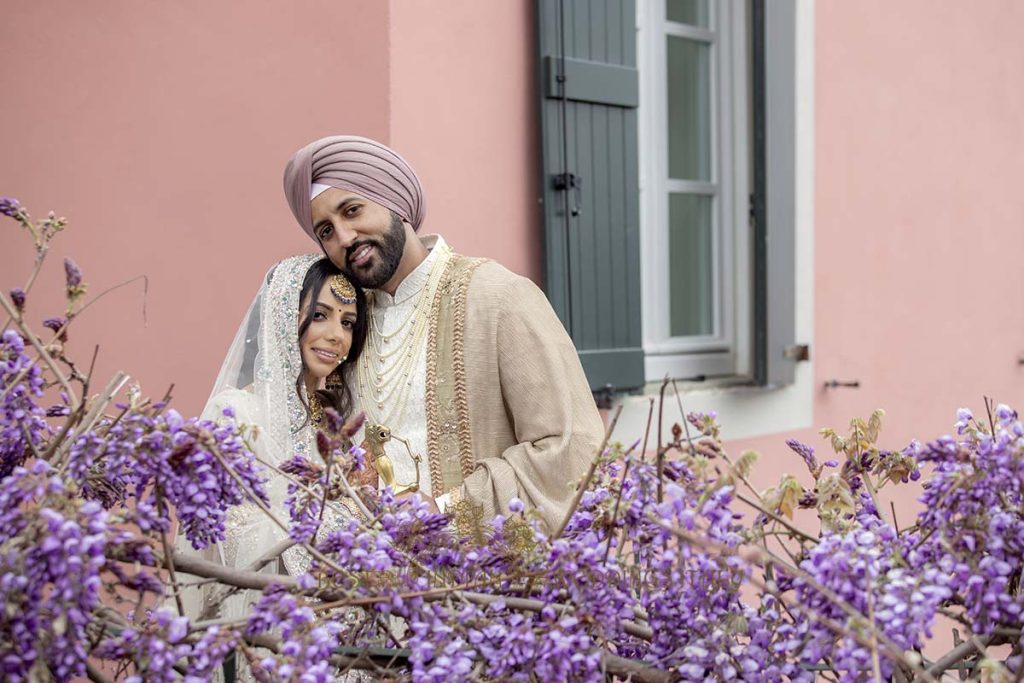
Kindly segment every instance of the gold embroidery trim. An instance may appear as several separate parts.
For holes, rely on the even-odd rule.
[[[441,313],[440,308],[444,292],[450,288],[452,274],[458,255],[453,255],[446,265],[432,308],[432,315],[428,331],[425,388],[428,466],[431,476],[431,495],[436,498],[444,491],[440,458],[439,423],[439,405],[437,393],[438,329]]]
[[[463,479],[473,471],[472,439],[465,374],[464,341],[465,313],[468,287],[473,271],[488,259],[475,259],[454,255],[450,262],[439,290],[440,301],[436,316],[432,318],[428,334],[428,345],[425,395],[427,406],[427,453],[432,482],[432,494],[436,497],[461,485]],[[444,466],[443,458],[458,455],[458,470],[446,480],[443,475],[451,469]],[[452,434],[455,438],[458,453],[442,453],[442,447],[449,444]],[[441,347],[449,343],[450,348],[443,358]],[[438,388],[441,383],[445,384],[443,391]]]
[[[453,371],[455,386],[455,399],[458,418],[459,442],[459,451],[463,480],[474,471],[474,462],[472,450],[472,435],[470,423],[468,393],[466,383],[464,338],[466,305],[469,281],[476,270],[486,259],[474,259],[464,270],[457,284],[458,288],[454,296]]]

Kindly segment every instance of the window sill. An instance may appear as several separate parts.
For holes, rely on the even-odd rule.
[[[749,438],[810,427],[813,421],[813,363],[797,363],[794,383],[779,387],[752,386],[747,379],[736,377],[711,378],[702,382],[676,382],[684,411],[717,412],[723,435],[729,440]],[[641,394],[619,396],[613,402],[610,414],[622,406],[622,412],[613,438],[627,444],[644,436],[651,398],[656,402],[649,445],[656,440],[658,402],[661,386],[661,381],[647,383]],[[672,424],[680,420],[679,408],[671,382],[666,389],[662,429],[664,438],[669,437]]]

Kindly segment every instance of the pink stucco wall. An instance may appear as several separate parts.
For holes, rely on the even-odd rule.
[[[431,2],[337,0],[302,3],[115,2],[87,5],[69,0],[40,3],[19,0],[5,5],[0,45],[0,194],[17,197],[38,216],[51,208],[71,220],[71,228],[59,238],[29,306],[32,321],[61,312],[62,256],[72,255],[82,267],[93,293],[141,274],[148,276],[148,296],[138,284],[112,293],[92,307],[71,329],[72,350],[87,361],[95,342],[102,346],[97,375],[104,379],[122,368],[142,382],[145,393],[161,395],[172,382],[177,408],[191,414],[202,408],[231,337],[268,266],[284,256],[315,249],[294,223],[282,196],[280,178],[284,163],[297,146],[322,135],[349,131],[390,142],[407,154],[423,175],[429,198],[428,231],[442,232],[464,252],[499,257],[512,268],[536,278],[541,272],[533,180],[533,125],[530,3],[454,3],[442,13]],[[30,264],[30,245],[5,218],[0,237],[0,288],[22,285]]]
[[[861,381],[861,389],[817,390],[814,402],[814,425],[845,429],[851,417],[866,416],[877,406],[888,411],[882,443],[900,448],[912,437],[927,439],[951,431],[956,408],[965,405],[983,413],[983,395],[1024,409],[1024,368],[1017,361],[1024,352],[1024,311],[1019,262],[1024,249],[1024,125],[1024,46],[1017,35],[1024,18],[1024,5],[1012,1],[973,3],[951,1],[851,2],[830,0],[815,3],[815,291],[813,356],[818,387],[831,378]],[[764,453],[765,474],[800,470],[802,463],[785,455],[782,434],[733,443],[733,449],[753,448]],[[903,521],[908,521],[914,497],[902,495]],[[827,450],[812,429],[796,435]]]
[[[921,1],[884,4],[874,3],[825,2],[818,5],[817,62],[816,335],[819,376],[860,377],[866,388],[822,398],[815,413],[819,420],[832,423],[875,404],[891,404],[892,420],[924,430],[948,429],[957,404],[980,406],[983,394],[1024,407],[1024,368],[1017,363],[1024,350],[1024,310],[1018,263],[1024,250],[1024,126],[1024,48],[1016,30],[1024,21],[1024,6],[1014,1],[971,3]]]
[[[443,6],[429,0],[391,0],[391,143],[412,161],[428,190],[427,232],[441,232],[460,252],[496,258],[512,270],[539,281],[542,277],[543,240],[538,205],[537,107],[534,101],[533,3],[516,0],[505,2],[481,2],[477,0],[446,0]]]

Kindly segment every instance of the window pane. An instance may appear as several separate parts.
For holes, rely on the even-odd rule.
[[[710,115],[710,67],[709,56],[710,46],[704,43],[669,35],[667,43],[669,176],[674,179],[697,180],[710,180],[710,140],[711,136]]]
[[[683,23],[703,27],[708,27],[708,13],[707,0],[666,0],[666,18],[670,21]]]
[[[711,207],[712,197],[704,195],[669,193],[669,248],[670,336],[710,335],[714,333],[713,308],[713,261]]]

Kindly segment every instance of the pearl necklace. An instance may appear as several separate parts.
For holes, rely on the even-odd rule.
[[[372,423],[389,426],[392,420],[402,416],[411,390],[412,378],[423,343],[427,335],[436,297],[451,251],[448,245],[434,247],[441,250],[431,268],[427,282],[421,290],[412,311],[390,334],[384,334],[371,309],[367,339],[369,343],[357,362],[357,386],[360,405]]]

